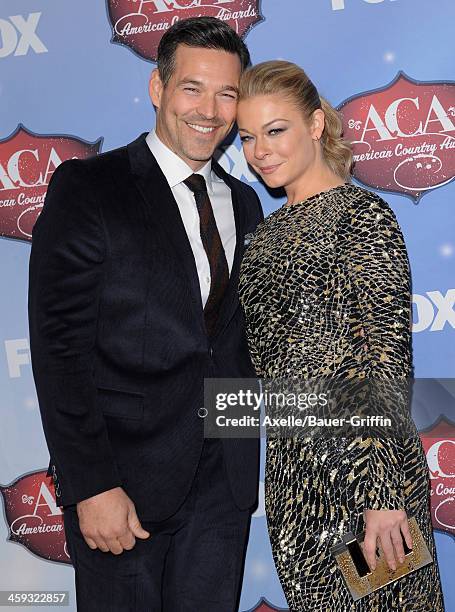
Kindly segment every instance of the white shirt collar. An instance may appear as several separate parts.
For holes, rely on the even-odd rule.
[[[165,145],[157,135],[154,129],[149,132],[146,138],[146,142],[160,167],[171,189],[185,180],[194,173],[187,163]],[[213,196],[211,159],[196,173],[204,176],[207,186],[208,193]]]

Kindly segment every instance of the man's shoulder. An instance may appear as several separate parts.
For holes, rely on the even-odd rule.
[[[59,173],[69,176],[78,175],[76,176],[84,175],[88,177],[98,178],[104,174],[110,174],[114,171],[118,171],[128,169],[128,161],[127,146],[123,146],[118,148],[83,159],[71,159],[63,161],[57,169]]]
[[[59,164],[53,173],[47,189],[45,207],[48,211],[53,208],[53,202],[58,202],[59,208],[66,207],[72,210],[90,209],[94,201],[100,202],[104,199],[112,198],[118,185],[123,183],[130,171],[127,145],[98,155],[83,159],[75,158],[66,160]]]

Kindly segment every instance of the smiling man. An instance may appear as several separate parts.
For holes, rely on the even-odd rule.
[[[76,573],[77,604],[80,611],[232,612],[237,609],[250,517],[256,503],[258,475],[258,440],[204,439],[203,387],[205,377],[253,377],[245,335],[245,324],[237,295],[239,268],[245,246],[244,236],[254,231],[263,214],[255,191],[225,173],[211,156],[234,125],[239,77],[249,62],[247,47],[230,27],[215,18],[196,18],[178,22],[161,38],[157,69],[151,74],[150,93],[157,114],[156,129],[124,147],[88,160],[65,161],[54,173],[42,212],[34,228],[30,266],[29,313],[33,369],[58,503],[63,506],[67,545]]]

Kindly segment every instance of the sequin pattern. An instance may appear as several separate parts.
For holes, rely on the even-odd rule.
[[[243,259],[240,281],[240,299],[246,315],[249,346],[257,374],[264,378],[284,377],[315,378],[327,376],[405,378],[411,374],[410,280],[408,259],[401,232],[391,208],[378,196],[350,183],[313,196],[302,202],[283,207],[271,214],[259,225]],[[339,533],[364,530],[363,509],[404,509],[416,518],[432,555],[436,556],[429,509],[429,481],[426,460],[418,434],[405,440],[358,437],[350,439],[268,438],[265,483],[267,521],[275,563],[291,612],[382,612],[394,610],[404,612],[443,612],[444,608],[437,563],[432,564],[354,603],[329,552]]]

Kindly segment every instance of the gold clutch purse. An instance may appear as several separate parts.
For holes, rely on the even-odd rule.
[[[354,601],[361,599],[367,595],[432,562],[432,558],[415,518],[409,518],[408,522],[413,544],[413,549],[409,550],[403,538],[403,545],[405,554],[404,563],[398,564],[395,572],[389,568],[382,550],[378,545],[376,568],[372,573],[363,554],[363,543],[365,532],[355,535],[350,532],[343,536],[342,542],[332,547],[331,551],[340,569],[344,579]]]

